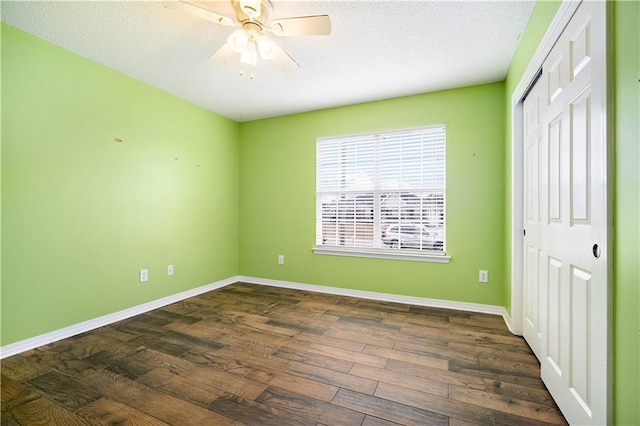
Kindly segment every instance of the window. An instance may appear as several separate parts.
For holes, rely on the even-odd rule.
[[[316,244],[315,252],[319,253],[357,255],[380,257],[397,256],[419,258],[444,257],[445,227],[445,125],[429,127],[317,139]]]

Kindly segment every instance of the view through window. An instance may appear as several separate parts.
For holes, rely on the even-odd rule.
[[[446,130],[444,125],[429,127],[317,139],[316,169],[317,173],[317,200],[316,247],[370,251],[381,251],[400,254],[410,251],[433,255],[444,254],[445,230],[445,148]]]

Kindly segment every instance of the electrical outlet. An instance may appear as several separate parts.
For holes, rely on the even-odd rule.
[[[141,269],[139,272],[139,281],[140,283],[147,282],[148,280],[148,269]]]
[[[486,270],[480,270],[479,273],[479,282],[484,283],[488,283],[488,271]]]
[[[172,265],[168,265],[167,270],[167,274],[168,276],[172,276],[174,273],[174,266]]]
[[[278,255],[278,263],[279,265],[283,265],[284,263],[284,255]]]

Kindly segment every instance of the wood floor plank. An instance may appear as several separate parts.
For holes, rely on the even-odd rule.
[[[292,349],[297,349],[312,353],[341,359],[362,364],[380,367],[384,367],[386,363],[386,359],[372,355],[362,353],[328,346],[318,343],[312,343],[293,339],[285,343],[285,346]]]
[[[168,329],[198,338],[203,339],[209,339],[225,345],[237,345],[249,351],[258,351],[257,353],[267,352],[271,353],[283,344],[289,340],[289,336],[275,335],[248,329],[240,329],[232,325],[220,324],[215,321],[206,319],[192,325],[176,324],[171,324],[167,326]]]
[[[279,327],[289,329],[296,332],[304,332],[321,335],[327,332],[328,328],[314,325],[306,324],[300,321],[285,320],[281,319],[268,319],[265,324]]]
[[[89,424],[94,425],[114,425],[159,426],[169,425],[162,421],[119,402],[104,397],[95,401],[81,409],[76,414]]]
[[[40,376],[26,382],[31,389],[73,412],[100,398],[100,394],[82,382],[75,380],[57,371],[53,371]]]
[[[198,318],[202,320],[208,318],[213,309],[212,306],[203,305],[200,303],[196,303],[194,298],[187,299],[189,300],[179,302],[163,307],[163,310],[186,316]]]
[[[155,318],[160,320],[166,322],[165,325],[171,323],[177,323],[192,324],[199,321],[200,319],[195,317],[179,314],[160,308],[147,313],[151,318]]]
[[[2,360],[1,367],[2,378],[8,378],[18,382],[28,380],[50,371],[52,369],[25,354],[20,354]]]
[[[540,389],[545,388],[539,376],[539,369],[527,365],[528,369],[518,367],[518,372],[510,371],[504,371],[494,365],[489,366],[485,365],[465,362],[456,360],[452,360],[449,365],[449,370],[453,372],[485,378],[494,379],[500,378],[501,381],[527,386]],[[503,365],[507,365],[506,361]],[[516,369],[512,367],[513,371]]]
[[[395,312],[389,313],[382,318],[382,322],[385,323],[395,325],[401,328],[407,325],[414,325],[435,328],[447,328],[450,324],[450,316],[432,314],[425,312],[417,314],[410,311],[405,313],[397,313]]]
[[[297,304],[294,305],[278,305],[272,306],[264,316],[288,321],[299,321],[305,324],[325,328],[329,326],[333,326],[340,317],[328,314],[324,311],[313,309],[305,309]]]
[[[426,338],[438,343],[442,346],[446,346],[449,342],[453,341],[464,340],[452,334],[450,327],[433,327],[429,326],[408,324],[402,327],[399,332],[399,338],[403,338],[408,340],[412,340],[416,338],[424,339]],[[471,342],[471,339],[467,340]]]
[[[229,288],[229,287],[222,289],[221,294],[225,296],[230,296],[228,300],[265,306],[282,305],[292,305],[297,304],[300,300],[295,292],[288,294],[285,292],[270,292],[267,287],[262,286],[258,287],[254,286],[251,291],[238,291],[239,287]],[[207,298],[207,295],[200,295],[201,298]]]
[[[377,382],[341,372],[296,361],[277,357],[271,357],[263,358],[257,361],[252,357],[244,353],[232,350],[234,348],[228,348],[224,351],[218,351],[218,358],[226,361],[229,367],[234,360],[239,364],[248,369],[268,371],[264,369],[267,368],[271,371],[270,377],[274,377],[277,372],[294,375],[321,383],[336,386],[372,394]]]
[[[532,419],[511,414],[498,411],[494,411],[494,424],[497,426],[511,426],[515,425],[522,426],[544,426],[548,425],[557,424],[558,423],[549,423],[538,420]]]
[[[435,381],[476,389],[484,390],[485,386],[482,378],[471,374],[467,374],[423,366],[407,362],[389,359],[385,368],[390,371],[407,375],[411,375]]]
[[[558,410],[552,407],[512,397],[474,389],[464,388],[452,385],[450,388],[450,398],[454,400],[489,408],[493,410],[511,414],[522,417],[553,424],[565,424],[566,422]]]
[[[217,398],[224,394],[225,392],[210,385],[189,379],[173,373],[165,369],[156,369],[138,378],[136,382],[143,384],[151,388],[168,394],[184,400],[193,404],[206,408]]]
[[[210,385],[220,390],[252,400],[256,398],[261,393],[266,389],[267,384],[249,377],[239,376],[225,371],[199,366],[196,366],[184,372],[177,373],[187,379]]]
[[[364,414],[322,401],[307,397],[297,393],[273,387],[268,387],[256,400],[256,401],[277,409],[291,413],[297,416],[306,417],[325,424],[356,425],[361,424],[364,418]]]
[[[362,424],[362,426],[396,426],[400,424],[398,423],[397,423],[389,421],[368,415],[366,415],[364,420]]]
[[[510,334],[502,317],[497,315],[472,314],[469,318],[455,317],[450,318],[449,324],[454,324],[466,327],[470,326],[473,327],[481,327],[486,329],[490,329],[494,332],[503,332],[505,336]]]
[[[175,374],[180,374],[193,368],[193,364],[181,358],[147,348],[138,348],[138,350],[127,357],[132,363],[134,361],[146,366],[149,372],[155,369],[163,369]]]
[[[134,380],[138,377],[147,373],[153,369],[153,367],[147,364],[134,359],[131,355],[125,355],[106,350],[90,356],[87,360],[96,367],[102,367],[110,371],[128,378]]]
[[[478,423],[471,422],[460,419],[455,418],[451,417],[453,418],[450,418],[449,426],[478,426]]]
[[[343,388],[357,391],[372,395],[377,385],[377,381],[350,374],[340,372],[320,367],[313,366],[295,361],[292,361],[287,364],[287,370],[293,374],[323,383],[337,386]]]
[[[437,338],[428,339],[422,339],[414,337],[408,339],[405,337],[399,336],[394,345],[393,349],[403,351],[416,353],[432,357],[450,360],[459,360],[471,362],[478,362],[478,355],[473,353],[450,350],[447,342],[437,342]]]
[[[381,316],[380,318],[371,318],[370,310],[366,310],[359,315],[353,313],[340,315],[335,326],[343,328],[348,328],[364,330],[375,330],[390,333],[396,333],[401,330],[402,326],[393,324],[386,323],[384,322],[385,316]],[[377,309],[376,312],[380,312]]]
[[[81,426],[85,424],[82,418],[44,397],[40,397],[35,399],[30,399],[20,404],[16,404],[3,411],[3,415],[21,425],[53,425],[76,426]]]
[[[73,377],[80,375],[85,370],[94,368],[94,365],[90,361],[90,356],[85,359],[74,358],[68,353],[60,353],[55,349],[45,346],[28,351],[28,357],[34,362],[40,364],[43,368],[45,367],[49,369],[47,371],[57,370]]]
[[[317,422],[311,419],[293,414],[289,412],[283,413],[279,409],[233,395],[229,394],[225,394],[214,401],[209,407],[209,409],[226,417],[235,419],[247,425],[259,425],[298,426],[315,426]]]
[[[362,352],[366,344],[338,338],[334,338],[326,335],[318,336],[313,334],[305,333],[301,333],[295,336],[296,340],[302,341],[310,343],[316,343],[331,347],[357,352]],[[283,345],[287,342],[283,342],[282,345]]]
[[[2,411],[8,410],[14,405],[20,404],[39,398],[40,396],[19,382],[4,376],[1,376],[0,391],[1,399],[0,397]]]
[[[12,418],[10,418],[2,412],[0,412],[0,425],[5,426],[21,426]]]
[[[274,370],[263,370],[262,373],[266,373],[268,378],[263,382],[271,386],[289,390],[295,390],[301,394],[321,401],[331,401],[339,389],[337,386],[330,385],[295,375]],[[246,377],[254,377],[253,371]],[[263,380],[259,377],[255,377],[256,380]],[[254,370],[260,374],[259,370]]]
[[[497,351],[493,348],[480,346],[467,343],[457,342],[450,342],[448,348],[452,351],[463,354],[466,354],[472,357],[467,359],[460,357],[457,359],[474,362],[479,362],[479,358],[483,356],[495,356],[496,352],[499,352],[501,358],[514,361],[531,364],[539,367],[539,363],[531,351],[528,352],[503,350]]]
[[[406,405],[394,402],[383,398],[379,398],[343,389],[340,389],[333,401],[334,404],[376,417],[406,425],[448,425],[449,418],[442,415]]]
[[[215,351],[225,347],[228,345],[209,339],[203,339],[186,334],[174,331],[171,331],[162,336],[161,339],[167,342],[188,347],[189,349],[194,348],[200,348],[209,351]]]
[[[532,377],[538,377],[537,370],[539,366],[538,362],[514,360],[495,354],[489,355],[479,355],[478,361],[481,366],[492,369],[494,371],[500,371]]]
[[[434,395],[444,396],[448,396],[448,383],[415,376],[411,374],[405,374],[391,371],[385,369],[357,364],[351,369],[350,374],[355,376],[367,378],[382,383],[386,383],[394,385],[399,385],[411,389],[420,391]]]
[[[165,331],[162,327],[171,322],[167,319],[152,315],[147,313],[131,318],[130,318],[111,325],[116,329],[122,332],[140,335],[142,334],[148,337],[155,337],[163,335]]]
[[[229,326],[233,326],[243,330],[258,332],[264,332],[276,335],[291,337],[299,333],[299,331],[277,326],[267,324],[268,317],[237,311],[231,311],[227,310],[223,311],[213,310],[206,316],[206,321],[213,322],[218,326],[222,324]]]
[[[76,337],[87,336],[92,336],[97,339],[105,341],[118,341],[125,342],[137,336],[133,334],[121,331],[117,329],[113,326],[115,324],[109,324],[111,325],[104,326],[76,336]]]
[[[410,305],[409,313],[419,315],[439,315],[447,318],[447,321],[454,317],[470,318],[474,314],[471,312],[457,310],[437,307]]]
[[[229,371],[242,377],[250,378],[265,384],[289,388],[301,389],[297,392],[322,400],[330,400],[337,390],[338,386],[372,393],[376,386],[376,382],[336,371],[294,361],[273,357],[254,360],[248,355],[229,348],[217,353],[214,361],[217,366],[221,366],[225,371]]]
[[[367,310],[374,309],[385,313],[398,312],[407,313],[410,309],[410,305],[400,303],[385,301],[366,299],[355,297],[345,297],[338,300],[337,304],[341,305],[354,306]]]
[[[393,349],[381,347],[373,345],[367,345],[363,350],[363,352],[385,358],[397,360],[419,365],[447,370],[449,366],[449,360],[425,355]]]
[[[487,390],[497,394],[503,395],[538,403],[544,405],[555,406],[555,403],[547,390],[543,389],[534,388],[527,386],[519,385],[499,380],[484,379],[486,388]]]
[[[493,414],[491,410],[477,405],[456,403],[447,397],[439,397],[403,387],[389,384],[381,382],[374,395],[378,397],[434,412],[445,416],[459,419],[483,425],[493,425]]]
[[[349,327],[339,326],[328,330],[323,335],[331,337],[347,340],[364,343],[365,345],[370,344],[382,347],[392,348],[395,342],[395,333],[381,330],[362,329],[357,327]]]
[[[388,318],[389,312],[379,309],[369,309],[359,306],[355,303],[346,304],[342,303],[339,300],[328,308],[325,314],[337,316],[341,318],[343,317],[362,318],[368,318],[371,322],[376,321],[381,324],[384,319]]]
[[[83,373],[86,382],[99,392],[106,396],[170,424],[211,424],[228,425],[232,423],[231,419],[169,395],[152,389],[146,386],[105,370],[97,369],[95,370],[88,370]]]
[[[188,345],[185,345],[181,343],[175,343],[164,340],[159,336],[150,337],[145,335],[142,335],[130,341],[131,343],[153,349],[157,351],[162,352],[169,355],[175,356],[179,356],[184,353],[191,349]]]
[[[314,366],[345,373],[350,370],[354,363],[350,361],[346,361],[332,357],[323,355],[315,354],[300,350],[292,350],[288,348],[283,348],[281,347],[273,353],[273,356],[291,361],[295,361]]]
[[[195,349],[182,355],[180,358],[195,365],[207,368],[212,368],[232,374],[238,377],[244,377],[249,373],[250,369],[234,359],[220,357],[220,354],[216,353],[212,354]]]

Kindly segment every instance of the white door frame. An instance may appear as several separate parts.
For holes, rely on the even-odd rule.
[[[518,336],[523,334],[523,232],[524,194],[523,135],[523,106],[521,101],[551,50],[580,4],[580,0],[564,0],[558,10],[514,91],[511,100],[512,113],[510,118],[512,126],[511,135],[511,254],[511,313],[507,318],[510,331]],[[607,412],[608,424],[612,423],[612,377],[612,346],[612,283],[612,244],[613,232],[612,217],[613,174],[612,99],[612,90],[610,70],[611,58],[611,6],[607,1],[606,31],[607,39],[605,72],[606,86],[606,116],[602,118],[605,131],[606,157],[606,206],[605,217],[607,233],[603,256],[606,260],[608,273],[607,286],[607,304],[608,308],[607,319],[607,349],[608,355],[607,378]]]

